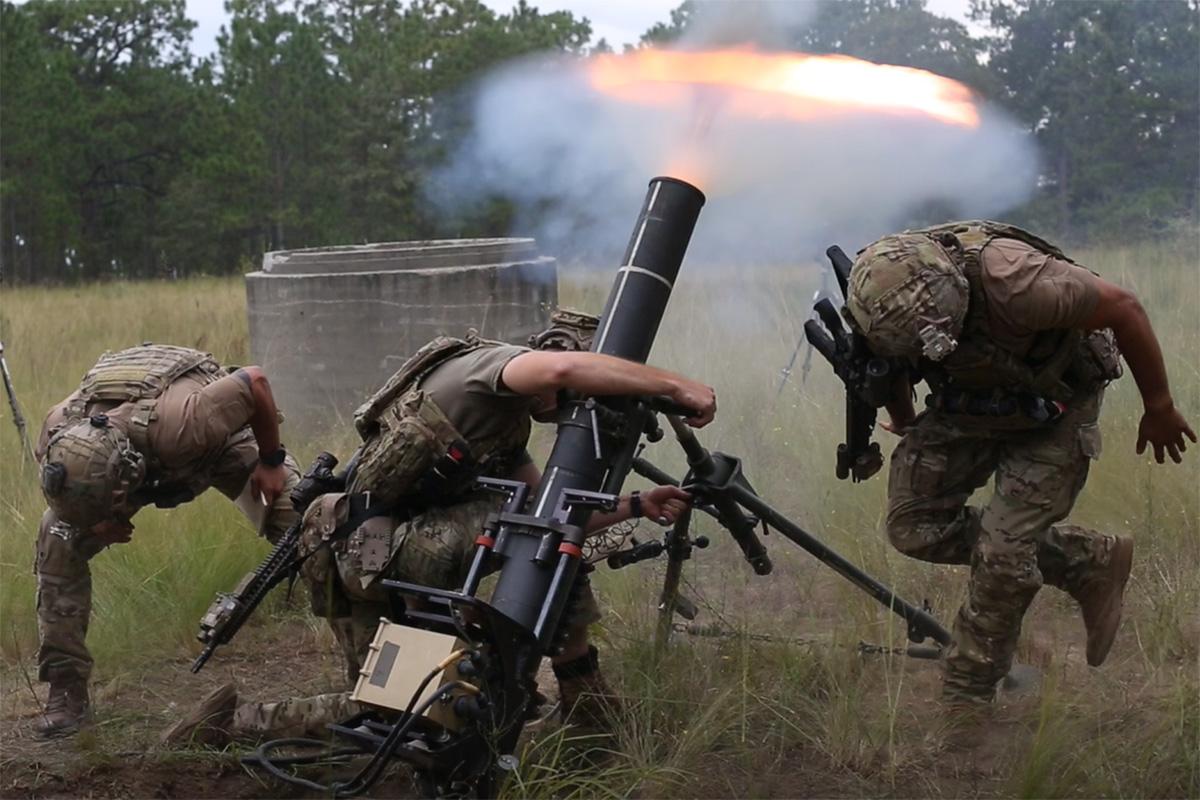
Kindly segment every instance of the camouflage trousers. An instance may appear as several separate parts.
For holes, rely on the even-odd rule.
[[[992,699],[997,684],[1010,668],[1025,611],[1043,583],[1073,594],[1091,575],[1108,564],[1115,538],[1075,525],[1063,524],[1087,478],[1091,460],[1099,458],[1101,445],[1098,418],[1103,392],[1077,399],[1054,424],[1031,430],[1026,423],[929,411],[919,417],[894,450],[890,466],[887,530],[892,545],[909,556],[934,563],[971,565],[967,597],[953,624],[953,641],[944,659],[944,690],[947,697],[969,700]],[[970,495],[994,477],[992,493],[981,506],[967,506]]]
[[[334,619],[333,626],[348,662],[359,667],[382,617],[390,616],[392,598],[379,584],[381,577],[443,589],[458,588],[464,581],[476,548],[476,542],[488,515],[499,509],[500,501],[491,496],[447,507],[431,509],[407,520],[397,521],[385,516],[368,520],[342,541],[334,543],[329,573],[307,572],[309,579],[338,581],[338,588],[349,602],[350,612]],[[578,581],[576,600],[565,623],[573,629],[583,629],[600,619],[599,608],[586,575]]]
[[[37,578],[37,607],[39,638],[37,657],[39,680],[57,683],[85,681],[90,677],[93,660],[85,644],[92,604],[92,582],[89,561],[107,546],[89,532],[61,521],[48,509],[42,517],[37,538],[34,571]],[[289,500],[290,489],[299,480],[299,472],[294,462],[288,457],[289,479],[286,487],[271,509],[263,525],[263,534],[274,541],[296,520],[296,514]]]
[[[331,581],[348,602],[350,613],[341,612],[330,621],[348,665],[348,678],[352,684],[357,678],[381,619],[392,616],[392,597],[378,584],[381,577],[439,588],[456,588],[463,584],[487,515],[499,509],[500,500],[489,497],[443,508],[434,508],[404,521],[385,516],[369,519],[343,540],[333,543],[331,557],[311,556],[305,564],[305,578],[319,585],[315,595],[325,595]],[[314,736],[327,724],[347,718],[360,710],[345,692],[277,702],[238,705],[233,734],[250,739],[291,736],[298,729]],[[602,616],[589,582],[584,575],[577,585],[577,595],[565,623],[576,637]],[[347,514],[329,494],[312,505],[305,518],[305,538],[316,537],[323,526],[326,531],[346,520]]]
[[[260,740],[296,737],[322,737],[327,723],[345,720],[361,711],[361,707],[350,700],[350,694],[342,692],[317,695],[310,697],[267,703],[252,702],[239,704],[235,710],[229,734],[243,740]]]

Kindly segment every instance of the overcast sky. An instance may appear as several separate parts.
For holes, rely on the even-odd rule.
[[[655,23],[669,19],[669,12],[680,4],[681,0],[533,0],[529,3],[544,12],[559,10],[571,11],[576,17],[586,17],[591,23],[594,40],[605,38],[618,52],[624,44],[636,43],[642,34]],[[215,51],[217,33],[229,17],[224,9],[224,0],[187,0],[188,16],[199,24],[193,33],[193,51],[198,55],[209,55]],[[931,12],[965,22],[970,0],[927,0],[927,7]],[[515,4],[509,0],[483,0],[487,5],[499,12],[506,12]]]

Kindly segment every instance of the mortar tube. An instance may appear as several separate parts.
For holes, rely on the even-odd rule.
[[[703,193],[689,184],[672,178],[654,178],[651,184],[600,320],[592,351],[643,363],[649,354],[704,199]],[[592,416],[576,403],[566,424],[561,424],[532,507],[532,515],[549,520],[559,511],[563,489],[597,490],[619,488],[623,475],[606,476],[615,464],[628,463],[627,457],[607,444],[601,458],[596,458]],[[492,607],[532,631],[536,625],[556,570],[533,562],[540,536],[509,536],[508,554],[492,597]],[[582,527],[590,514],[589,508],[572,510],[564,521]],[[574,580],[579,564],[575,560],[559,578],[569,586]],[[552,630],[557,626],[561,605],[543,620],[543,629]],[[622,447],[636,448],[640,432]]]

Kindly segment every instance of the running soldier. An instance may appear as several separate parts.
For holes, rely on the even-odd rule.
[[[1132,566],[1133,540],[1064,523],[1101,448],[1098,417],[1106,384],[1121,375],[1120,354],[1132,371],[1145,406],[1136,447],[1139,454],[1150,444],[1160,465],[1166,454],[1179,463],[1187,438],[1197,438],[1173,403],[1160,348],[1145,312],[1135,296],[1074,263],[1055,246],[1012,225],[974,220],[888,236],[861,250],[851,272],[847,316],[878,355],[906,360],[910,370],[888,405],[892,430],[902,437],[891,458],[886,529],[893,546],[909,556],[934,563],[971,565],[968,595],[954,622],[953,639],[944,659],[944,695],[954,705],[974,706],[993,700],[997,683],[1009,671],[1026,609],[1043,583],[1061,589],[1079,602],[1087,633],[1086,662],[1099,667],[1109,653],[1119,626],[1124,591]],[[916,414],[912,401],[912,378],[925,380],[931,390],[924,413]],[[994,491],[981,506],[966,505],[971,493],[994,477]]]

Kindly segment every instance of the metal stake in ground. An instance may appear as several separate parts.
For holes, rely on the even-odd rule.
[[[27,435],[27,426],[18,401],[10,372],[4,356],[4,344],[0,340],[0,371],[12,413],[13,419],[22,443],[22,456],[34,462],[34,454]]]

